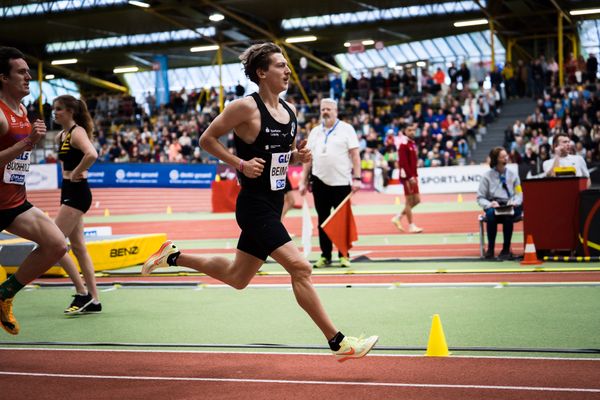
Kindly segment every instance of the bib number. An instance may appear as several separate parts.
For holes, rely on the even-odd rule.
[[[21,154],[14,160],[5,165],[4,171],[3,182],[7,184],[25,185],[25,178],[29,171],[31,158],[31,151],[26,151]]]
[[[276,191],[285,189],[288,165],[291,157],[291,152],[284,153],[272,153],[270,176],[270,180],[271,190]]]

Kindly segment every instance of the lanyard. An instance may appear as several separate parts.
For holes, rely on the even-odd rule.
[[[513,197],[512,196],[509,189],[508,189],[506,181],[506,170],[504,174],[500,174],[499,172],[499,179],[503,188],[506,192],[509,198]]]
[[[330,135],[335,129],[340,121],[339,119],[336,119],[336,121],[332,128],[328,131],[326,132],[324,123],[322,123],[322,128],[324,133],[325,131],[325,140],[324,142],[326,146],[328,139],[328,138]]]

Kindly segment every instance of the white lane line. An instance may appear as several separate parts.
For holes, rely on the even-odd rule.
[[[424,388],[467,389],[519,391],[565,392],[600,393],[600,389],[582,388],[551,387],[519,386],[479,385],[432,384],[408,383],[380,382],[340,381],[289,380],[261,379],[223,378],[181,377],[147,376],[107,375],[68,374],[0,371],[0,375],[15,376],[40,377],[81,379],[95,379],[106,380],[110,379],[119,380],[139,380],[148,381],[152,380],[161,381],[187,381],[245,383],[262,383],[285,384],[316,385],[365,386],[388,387]]]
[[[0,351],[54,351],[77,352],[95,352],[154,353],[183,353],[196,354],[200,353],[215,354],[250,355],[277,356],[301,355],[304,356],[322,356],[331,357],[331,352],[324,350],[321,352],[305,352],[279,351],[284,349],[275,348],[270,351],[251,351],[187,350],[157,349],[113,349],[91,348],[28,347],[0,347]],[[573,361],[587,361],[600,362],[600,357],[596,358],[590,357],[550,357],[542,356],[538,357],[530,356],[499,356],[477,355],[454,355],[450,358],[471,359],[532,360]],[[414,358],[423,358],[424,356],[420,354],[376,354],[370,353],[367,357],[391,357]],[[140,347],[145,346],[140,343]]]

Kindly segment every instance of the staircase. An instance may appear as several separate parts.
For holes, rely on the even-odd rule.
[[[508,100],[503,106],[499,118],[487,126],[487,133],[481,136],[481,141],[478,141],[476,149],[472,153],[472,159],[477,163],[484,163],[491,149],[498,146],[502,146],[504,141],[504,132],[508,127],[513,125],[516,119],[523,121],[535,111],[535,102],[529,98]]]

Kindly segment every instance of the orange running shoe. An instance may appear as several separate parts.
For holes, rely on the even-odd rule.
[[[0,300],[0,321],[2,328],[10,334],[14,335],[18,334],[20,329],[17,321],[13,314],[13,298],[8,298],[10,299]]]

